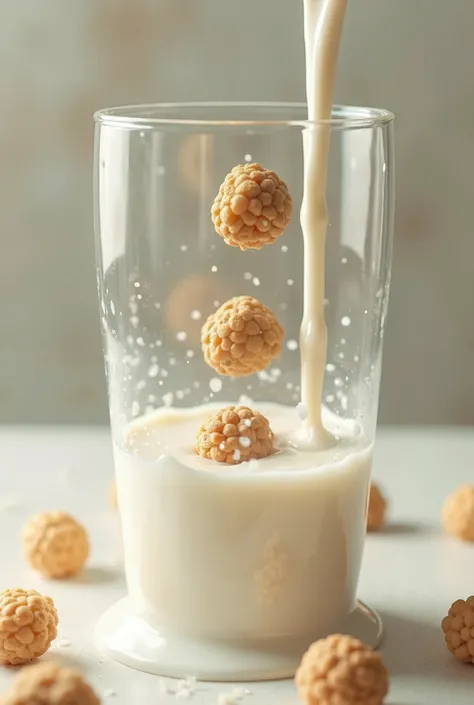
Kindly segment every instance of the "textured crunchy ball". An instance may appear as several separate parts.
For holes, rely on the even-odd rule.
[[[32,567],[48,578],[59,579],[75,576],[82,568],[89,554],[89,543],[85,529],[69,514],[62,512],[48,512],[36,516],[29,520],[23,530],[23,546],[25,555]]]
[[[280,354],[284,335],[284,331],[272,311],[256,299],[249,296],[233,297],[209,316],[202,329],[201,342],[206,362],[220,374],[234,377],[245,376],[265,369],[273,359]]]
[[[304,655],[295,679],[300,698],[307,705],[381,705],[388,690],[388,673],[380,654],[373,651],[358,640],[348,636],[336,634],[315,642]]]
[[[443,509],[442,517],[445,528],[449,533],[458,538],[465,541],[474,542],[474,485],[464,485],[459,488],[446,499]]]
[[[289,223],[292,213],[292,200],[287,186],[274,171],[265,170],[261,165],[255,163],[235,166],[226,177],[212,206],[212,218],[216,231],[228,245],[238,247],[242,250],[263,248],[265,244],[272,244],[283,232]]]
[[[265,458],[273,452],[273,434],[270,428],[268,420],[260,413],[243,406],[229,406],[209,416],[201,427],[198,433],[196,450],[199,455],[218,462],[236,464],[253,459]]]
[[[61,667],[52,661],[30,666],[20,671],[9,690],[0,701],[0,705],[100,705],[100,700],[79,672],[71,668]]]
[[[444,633],[447,646],[450,652],[459,660],[466,663],[474,663],[474,596],[470,596],[466,601],[461,599],[454,602],[450,608],[447,615],[443,620],[441,625]]]
[[[10,589],[0,592],[0,663],[4,665],[22,665],[40,656],[46,652],[57,635],[58,616],[53,602],[50,597],[43,596],[34,590]]]
[[[387,503],[379,487],[375,484],[371,483],[369,494],[367,524],[367,530],[371,532],[376,531],[381,528],[385,521],[385,518]]]

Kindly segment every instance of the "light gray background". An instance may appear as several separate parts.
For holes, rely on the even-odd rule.
[[[0,422],[105,422],[107,418],[94,274],[91,205],[92,111],[105,105],[172,100],[299,100],[304,97],[301,0],[78,0],[16,1],[0,0],[0,245]],[[392,423],[472,423],[474,419],[474,378],[471,372],[474,329],[472,205],[474,200],[474,77],[474,2],[468,0],[350,0],[339,69],[337,101],[392,108],[397,115],[397,207],[393,288],[386,341],[381,421]]]

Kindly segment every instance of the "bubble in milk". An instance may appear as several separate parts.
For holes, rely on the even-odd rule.
[[[202,314],[201,311],[197,310],[193,310],[190,315],[191,319],[195,321],[197,321],[201,319],[202,318]]]
[[[158,376],[159,370],[159,366],[156,364],[154,364],[150,366],[148,371],[148,375],[150,378],[154,378]]]
[[[181,342],[185,341],[187,337],[187,335],[185,331],[179,331],[176,335],[176,339]]]
[[[290,351],[295,351],[298,349],[298,345],[297,341],[293,339],[289,339],[286,344],[287,349]]]
[[[209,383],[209,386],[212,392],[217,393],[221,391],[223,386],[221,380],[217,378],[212,378]]]
[[[351,318],[348,316],[344,316],[341,318],[341,322],[342,326],[346,327],[350,326],[351,322]]]

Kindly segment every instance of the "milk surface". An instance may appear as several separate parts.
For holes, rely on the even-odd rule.
[[[373,449],[354,424],[342,424],[328,414],[324,421],[337,442],[329,449],[317,453],[291,448],[291,432],[301,424],[295,408],[271,404],[255,405],[255,409],[266,415],[275,433],[277,452],[267,459],[231,466],[216,463],[193,454],[195,436],[204,418],[223,404],[203,406],[188,410],[163,409],[130,424],[120,445],[115,445],[115,460],[129,594],[137,613],[162,632],[183,632],[200,636],[239,639],[321,633],[332,622],[353,609],[365,534],[365,512]]]

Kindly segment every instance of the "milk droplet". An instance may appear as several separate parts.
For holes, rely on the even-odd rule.
[[[252,161],[252,155],[250,154],[246,154],[245,156],[245,160],[247,163],[251,163]]]
[[[342,326],[346,327],[350,326],[351,322],[351,320],[349,316],[343,316],[341,320],[341,322]]]
[[[141,286],[140,283],[141,282],[135,281],[134,283],[134,287],[137,288],[139,288]]]
[[[325,399],[329,403],[333,403],[335,399],[334,395],[330,394],[328,394]]]
[[[250,447],[251,443],[251,439],[245,436],[241,436],[239,440],[240,445],[245,448],[246,448]]]
[[[239,449],[235,449],[233,456],[234,461],[239,461],[241,458],[241,452]]]
[[[192,320],[193,320],[197,321],[201,319],[202,315],[202,313],[198,310],[193,310],[190,315]]]
[[[344,359],[344,354],[343,352],[339,352],[338,354],[338,358],[340,359]]]
[[[299,402],[297,406],[297,411],[299,418],[303,421],[307,420],[308,413],[306,405],[302,402]]]
[[[173,393],[169,392],[162,396],[163,403],[167,406],[171,406],[173,401]]]
[[[260,281],[258,277],[254,277],[253,280],[253,284],[258,287],[259,285],[260,287]]]
[[[151,365],[148,371],[148,376],[151,378],[157,377],[157,376],[159,372],[159,366],[156,364],[152,364],[154,365]]]
[[[346,264],[348,261],[346,257],[342,257],[344,258],[341,258],[341,262],[342,264]]]
[[[183,252],[186,252],[188,248],[187,245],[183,244],[180,246],[180,250]]]
[[[288,246],[284,245],[281,248],[281,252],[286,253],[288,252]]]
[[[140,409],[139,403],[136,401],[135,400],[132,404],[131,411],[133,417],[138,416]]]
[[[252,274],[249,272],[245,272],[244,275],[243,274],[245,280],[251,280],[252,278]]]
[[[186,351],[186,356],[187,358],[191,358],[194,357],[194,351],[190,349]]]
[[[110,308],[112,315],[115,315],[115,306],[113,301],[111,301],[110,304]]]
[[[209,383],[209,386],[212,392],[217,393],[221,391],[223,385],[221,380],[217,378],[212,378]]]
[[[287,281],[287,285],[289,286],[293,286],[294,284],[294,280],[292,279],[288,279]]]
[[[185,331],[179,331],[176,335],[177,340],[183,342],[181,341],[185,341],[187,337],[187,335]]]
[[[296,340],[292,339],[291,339],[287,341],[286,346],[289,351],[296,351],[298,348],[298,344]]]

